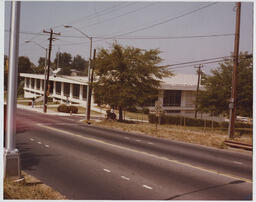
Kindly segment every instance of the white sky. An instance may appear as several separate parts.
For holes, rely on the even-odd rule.
[[[122,36],[122,37],[141,36],[146,37],[150,36],[165,37],[200,36],[210,35],[235,34],[235,18],[236,14],[234,8],[236,2],[217,2],[215,5],[214,2],[121,2],[117,1],[113,2],[47,2],[23,1],[21,4],[21,17],[20,32],[41,33],[43,29],[49,30],[52,27],[55,32],[60,32],[61,36],[54,43],[53,51],[51,55],[52,61],[55,57],[58,47],[61,52],[69,52],[74,56],[78,54],[87,59],[89,56],[89,40],[86,38],[71,38],[66,36],[83,37],[80,33],[73,29],[65,29],[62,24],[68,24],[76,27],[88,35],[94,37],[110,37],[130,32],[142,28],[146,29],[139,31]],[[145,49],[149,49],[158,48],[162,51],[161,56],[164,60],[164,64],[173,64],[191,61],[225,56],[229,56],[234,48],[234,35],[213,37],[162,39],[117,39],[118,43]],[[253,26],[253,2],[242,2],[241,19],[240,51],[245,51],[252,52]],[[20,33],[20,55],[28,56],[33,63],[37,65],[38,58],[46,56],[44,50],[32,43],[25,43],[26,40],[32,40],[47,48],[49,35],[35,35]],[[9,31],[10,25],[10,2],[5,2],[4,29]],[[105,40],[93,39],[93,48],[109,47],[114,40]],[[174,73],[180,73],[195,74],[195,69],[193,66],[181,68],[175,69]],[[5,31],[4,46],[4,53],[8,55],[9,37],[9,33]],[[211,68],[215,68],[219,65],[216,63],[207,65],[202,69],[208,74]],[[171,21],[148,28],[152,25],[169,20]],[[210,7],[202,8],[208,5]]]

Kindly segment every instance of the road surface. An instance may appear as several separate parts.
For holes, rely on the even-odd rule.
[[[106,200],[198,200],[252,200],[252,153],[241,153],[215,149],[203,146],[178,142],[151,137],[91,126],[79,122],[80,117],[62,117],[50,115],[19,109],[17,113],[17,146],[21,153],[21,164],[23,170],[39,179],[64,195],[69,199]]]

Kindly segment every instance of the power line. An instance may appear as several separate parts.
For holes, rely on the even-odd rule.
[[[117,16],[112,17],[101,22],[98,22],[87,25],[86,27],[91,27],[95,25],[104,23],[109,21],[114,20],[121,17],[134,13],[149,7],[155,4],[155,2],[154,2],[152,3],[151,3],[147,5],[136,9],[122,14]]]
[[[216,3],[211,3],[207,5],[191,11],[185,13],[181,15],[175,17],[169,18],[163,21],[155,23],[151,25],[136,29],[135,30],[120,34],[119,34],[115,36],[120,36],[129,34],[137,32],[148,29],[153,28],[153,27],[161,25],[169,22],[186,16],[194,13],[204,9],[213,5],[218,4]]]

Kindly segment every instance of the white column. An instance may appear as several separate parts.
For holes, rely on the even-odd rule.
[[[80,86],[79,90],[80,88],[79,93],[79,100],[82,101],[83,99],[83,95],[82,97],[83,93],[82,95],[83,91],[83,85],[80,84]]]
[[[29,88],[32,89],[32,78],[29,78]]]
[[[53,95],[56,95],[56,81],[53,81]]]
[[[64,98],[64,82],[61,82],[61,96],[63,100]]]
[[[70,83],[70,96],[68,97],[73,98],[73,85],[74,84]]]

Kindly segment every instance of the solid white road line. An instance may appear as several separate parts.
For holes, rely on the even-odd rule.
[[[152,187],[150,187],[146,185],[142,185],[143,187],[148,189],[152,190]]]
[[[131,179],[124,176],[122,176],[120,177],[128,181]]]
[[[111,171],[106,169],[102,169],[105,171],[110,173]]]
[[[39,123],[38,126],[41,127],[64,134],[76,137],[81,138],[86,140],[95,142],[110,146],[124,150],[134,152],[152,157],[158,159],[159,159],[172,163],[176,163],[176,164],[192,168],[211,173],[218,175],[223,176],[234,179],[244,181],[248,183],[252,183],[252,180],[241,177],[230,175],[232,174],[223,173],[219,171],[202,167],[193,165],[185,162],[183,162],[165,157],[160,156],[146,152],[133,149],[127,147],[121,146],[114,144],[106,142],[105,141],[87,137],[81,136],[83,135],[73,133],[68,131],[64,131],[59,129],[47,126]]]

